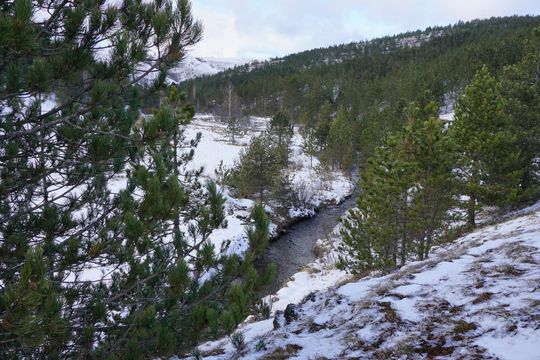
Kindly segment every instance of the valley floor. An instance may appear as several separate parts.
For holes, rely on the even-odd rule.
[[[318,171],[319,160],[315,158],[311,159],[302,149],[303,138],[295,128],[291,143],[290,165],[288,171],[292,190],[298,193],[304,202],[297,207],[285,209],[281,204],[275,203],[270,204],[265,207],[270,219],[270,232],[272,237],[277,236],[282,228],[300,219],[313,216],[316,208],[329,204],[334,204],[342,201],[353,192],[354,185],[351,180],[338,171],[325,174],[326,178],[322,180]],[[189,167],[194,169],[204,167],[203,177],[217,181],[216,172],[219,168],[220,164],[229,169],[233,168],[240,155],[242,150],[246,148],[253,137],[262,134],[267,128],[270,118],[251,117],[245,129],[236,136],[235,144],[231,143],[226,124],[219,122],[215,116],[206,114],[198,114],[187,128],[185,134],[187,139],[195,138],[197,134],[201,133],[201,139],[196,149],[194,158]],[[250,211],[255,202],[250,199],[243,199],[235,198],[226,187],[220,189],[225,197],[226,227],[214,231],[209,238],[216,248],[229,254],[234,253],[243,255],[248,247],[247,235],[244,228],[249,222]]]
[[[431,359],[540,359],[540,228],[540,203],[532,207],[515,213],[504,222],[482,228],[459,239],[450,245],[434,249],[430,259],[412,263],[389,275],[377,275],[355,280],[338,271],[315,265],[310,271],[297,274],[291,283],[275,296],[277,308],[273,319],[243,324],[239,329],[245,336],[246,348],[240,355],[228,339],[202,345],[201,350],[207,359],[228,359],[236,357],[244,359]],[[287,301],[300,304],[286,306]]]

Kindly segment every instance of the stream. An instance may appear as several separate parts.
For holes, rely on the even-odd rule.
[[[271,262],[275,263],[277,267],[275,276],[272,281],[261,293],[262,296],[274,293],[280,289],[288,279],[306,265],[316,260],[316,257],[312,249],[318,239],[323,238],[330,234],[337,223],[338,218],[346,213],[348,209],[354,206],[355,202],[356,196],[352,195],[340,204],[336,205],[329,205],[321,208],[314,217],[302,220],[288,228],[286,232],[270,243],[264,255],[254,263],[258,270],[264,270]]]

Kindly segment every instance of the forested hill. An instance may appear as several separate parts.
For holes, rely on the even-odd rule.
[[[233,113],[271,116],[281,109],[287,112],[296,120],[308,124],[316,123],[321,113],[334,112],[340,107],[347,109],[350,119],[361,119],[362,128],[376,137],[391,130],[400,129],[403,119],[404,107],[413,100],[422,103],[433,100],[441,105],[451,103],[480,67],[485,63],[495,75],[506,65],[514,63],[521,58],[523,51],[523,41],[540,22],[540,16],[514,16],[470,21],[444,27],[431,27],[422,31],[410,32],[394,36],[307,51],[253,65],[239,67],[215,75],[187,81],[181,85],[199,111],[218,113],[228,111],[229,89],[231,88]],[[385,122],[376,121],[382,117]]]

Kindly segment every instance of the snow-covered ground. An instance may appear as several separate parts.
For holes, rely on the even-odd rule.
[[[169,69],[166,81],[168,83],[178,83],[200,77],[205,76],[214,75],[220,72],[240,66],[244,65],[257,63],[260,60],[249,58],[212,58],[196,57],[188,54],[178,65],[170,69]],[[151,84],[157,77],[159,72],[156,70],[147,75],[147,76],[139,82],[142,84]],[[139,64],[138,69],[140,71],[146,70],[149,66],[146,64]]]
[[[454,120],[455,116],[454,112],[452,112],[450,113],[442,114],[438,117],[442,120],[446,122],[452,122]]]
[[[295,130],[292,140],[292,147],[291,160],[292,165],[291,174],[293,187],[297,190],[308,204],[319,206],[325,203],[339,203],[352,193],[353,187],[351,180],[343,176],[341,172],[337,171],[329,173],[322,173],[321,165],[319,159],[315,157],[311,158],[302,150],[303,137]]]
[[[288,286],[279,291],[275,298],[274,310],[283,310],[288,303],[299,304],[296,308],[290,306],[286,314],[278,311],[275,319],[243,324],[239,329],[244,335],[247,348],[240,358],[251,359],[284,359],[288,358],[309,359],[341,359],[345,358],[368,359],[423,359],[427,358],[450,359],[540,359],[540,328],[540,203],[509,215],[509,220],[496,225],[487,226],[463,237],[448,246],[435,248],[430,259],[412,263],[389,275],[376,274],[357,280],[331,268],[331,259],[319,260],[310,271],[297,274]],[[229,339],[222,340],[202,345],[201,349],[208,359],[230,359],[237,355]]]
[[[202,76],[211,75],[239,66],[251,63],[257,60],[248,58],[211,58],[195,57],[191,55],[187,55],[185,59],[176,67],[170,70],[168,76],[172,81],[177,83]]]
[[[187,127],[185,133],[186,140],[194,139],[200,132],[201,137],[193,159],[189,165],[191,169],[203,168],[203,176],[209,179],[216,180],[216,171],[222,161],[224,167],[231,168],[239,157],[240,153],[249,143],[252,137],[259,135],[265,130],[270,119],[257,117],[250,118],[248,123],[241,134],[236,137],[234,146],[230,141],[225,124],[221,123],[212,115],[198,114],[192,122]],[[332,173],[327,180],[321,182],[315,172],[310,166],[309,158],[301,149],[302,137],[295,131],[292,145],[291,166],[292,186],[309,192],[309,198],[306,204],[301,208],[289,209],[289,221],[314,214],[314,208],[324,204],[340,202],[353,191],[353,184],[348,178],[338,172]],[[238,254],[243,255],[248,249],[248,242],[246,232],[246,227],[249,223],[250,212],[255,202],[249,199],[238,199],[231,196],[226,188],[220,188],[226,199],[225,206],[226,226],[213,231],[209,239],[218,251],[228,254]],[[76,278],[80,281],[97,281],[110,279],[114,270],[93,264],[89,264],[76,273],[68,274],[66,281],[72,281]],[[113,194],[117,194],[128,185],[125,175],[120,174],[109,180],[108,187]],[[271,218],[270,231],[272,236],[276,236],[278,228],[276,211],[267,205],[266,209]],[[318,160],[313,158],[313,165],[318,164]],[[81,216],[86,215],[82,211]]]
[[[249,119],[249,124],[242,134],[236,137],[234,146],[230,141],[225,124],[221,123],[211,115],[199,114],[188,127],[185,134],[187,139],[194,138],[197,133],[201,133],[201,140],[195,151],[195,156],[191,165],[194,168],[204,167],[203,175],[216,181],[215,171],[222,161],[225,167],[231,168],[239,157],[241,150],[247,146],[253,136],[260,135],[266,128],[270,119],[254,117]],[[311,216],[315,213],[314,209],[325,204],[341,202],[344,198],[351,194],[354,186],[351,180],[339,172],[330,173],[327,179],[321,182],[318,167],[319,163],[318,159],[314,158],[312,167],[310,158],[302,151],[302,138],[295,129],[291,147],[291,163],[290,172],[292,188],[303,193],[306,202],[303,207],[288,209],[289,217],[288,221],[304,217]],[[217,249],[226,249],[226,253],[242,253],[247,250],[248,244],[245,229],[249,216],[250,210],[254,204],[253,200],[232,198],[226,188],[222,190],[226,198],[225,208],[227,228],[214,230],[209,239]],[[271,220],[276,220],[277,216],[275,209],[267,207]],[[278,224],[274,222],[270,226],[271,235],[277,235]]]

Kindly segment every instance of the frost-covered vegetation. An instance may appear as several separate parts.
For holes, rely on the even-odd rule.
[[[227,125],[217,117],[207,114],[198,114],[185,130],[186,138],[200,137],[199,142],[189,166],[193,170],[202,169],[202,176],[218,184],[219,190],[225,198],[224,209],[226,226],[212,232],[209,237],[216,249],[223,249],[230,253],[242,254],[249,248],[244,227],[249,220],[250,209],[259,201],[258,187],[245,198],[237,189],[230,171],[238,166],[243,154],[248,150],[254,139],[258,139],[267,132],[271,119],[251,117],[243,121],[241,132],[233,145]],[[327,204],[338,203],[351,194],[354,187],[352,181],[339,171],[326,172],[326,181],[319,176],[318,159],[311,159],[302,149],[303,137],[294,128],[290,136],[288,166],[278,168],[281,173],[269,174],[270,177],[287,177],[289,192],[282,201],[277,201],[273,194],[268,194],[265,202],[267,212],[270,218],[270,234],[273,238],[278,235],[279,229],[294,221],[306,217],[314,216],[316,209]],[[254,177],[259,177],[261,173],[255,173]]]

